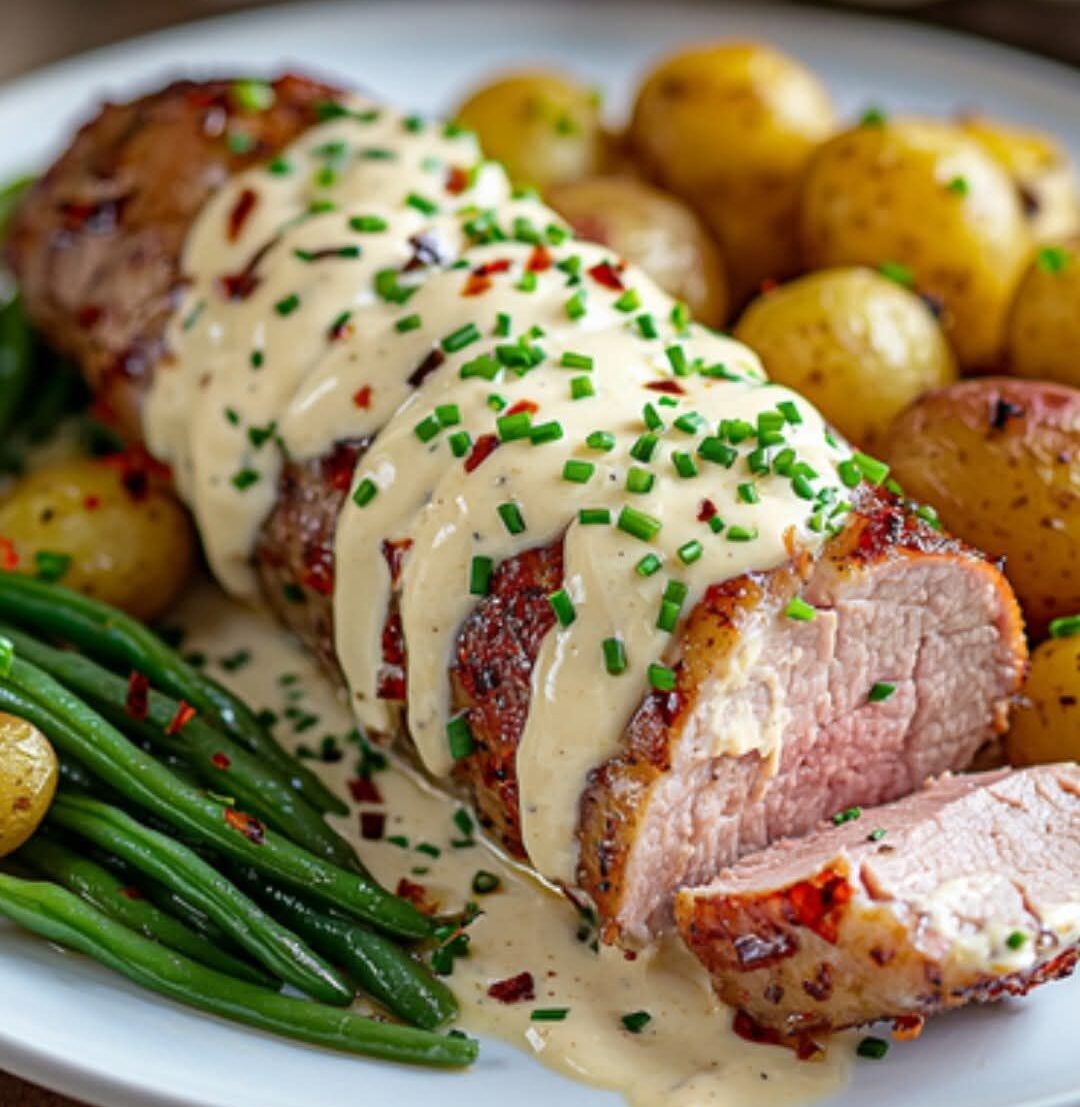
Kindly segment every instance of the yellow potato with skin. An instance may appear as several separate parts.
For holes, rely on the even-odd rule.
[[[454,113],[457,121],[477,134],[485,156],[502,163],[514,184],[533,186],[543,192],[553,184],[597,173],[607,152],[607,141],[601,129],[600,107],[596,91],[569,76],[554,72],[537,71],[512,74],[489,83],[471,94]]]
[[[52,746],[41,732],[28,722],[8,714],[0,713],[0,857],[6,856],[28,841],[42,821],[54,797],[58,780],[58,762]]]
[[[687,303],[694,317],[709,326],[719,326],[726,320],[728,305],[727,282],[719,249],[695,213],[678,199],[632,177],[592,177],[551,188],[547,201],[571,225],[579,236],[609,246],[619,255],[641,266],[664,290]]]
[[[805,395],[846,438],[867,452],[875,454],[892,419],[923,392],[953,382],[957,374],[954,356],[932,312],[917,295],[873,271],[863,268],[825,270],[797,279],[761,296],[750,304],[735,328],[734,336],[757,352],[771,378]]]
[[[1018,709],[1014,712],[1006,743],[1008,759],[1013,765],[1026,765],[1080,759],[1080,633],[1072,636],[1046,639],[1032,654],[1030,670]]]
[[[178,596],[192,570],[196,556],[196,541],[188,517],[173,497],[151,480],[125,481],[119,466],[88,458],[61,462],[41,468],[20,480],[0,504],[0,536],[20,571],[56,578],[66,586],[119,607],[146,621],[162,614]]]
[[[895,478],[912,499],[934,505],[946,530],[993,557],[1005,557],[1005,572],[1022,604],[1030,633],[1038,641],[1051,619],[1080,611],[1080,413],[1080,391],[1062,385],[1009,378],[982,378],[958,383],[924,395],[900,415],[890,429],[882,450]]]
[[[1080,244],[1043,247],[1027,270],[1016,293],[1008,321],[1007,340],[1008,363],[1012,372],[1022,377],[1049,380],[1080,387]]]
[[[628,139],[649,176],[696,206],[718,238],[727,264],[735,301],[743,304],[766,279],[784,279],[800,269],[796,236],[798,201],[803,174],[810,154],[834,129],[834,113],[828,92],[815,75],[791,57],[759,43],[723,42],[680,52],[657,65],[644,80],[636,100]]]
[[[1016,190],[1004,169],[976,142],[952,124],[908,119],[862,124],[827,141],[811,159],[801,203],[801,231],[805,260],[813,269],[847,265],[900,265],[911,273],[916,290],[941,302],[943,327],[964,369],[995,365],[1002,351],[1006,313],[1033,245]]]
[[[1016,186],[1033,237],[1041,242],[1072,236],[1080,230],[1080,203],[1074,171],[1064,151],[1054,138],[1038,130],[1013,126],[982,116],[969,116],[958,121],[962,129],[982,145],[1007,172]]]

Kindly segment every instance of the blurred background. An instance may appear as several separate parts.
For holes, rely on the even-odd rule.
[[[0,80],[4,80],[59,58],[134,35],[231,9],[271,6],[261,0],[131,0],[43,0],[27,3],[20,0],[1,0],[0,9],[4,14],[4,32],[0,39]],[[1070,0],[881,0],[876,3],[827,5],[868,10],[887,9],[908,19],[959,29],[1015,45],[1080,66],[1080,3]]]

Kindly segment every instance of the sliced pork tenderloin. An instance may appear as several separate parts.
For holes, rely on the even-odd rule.
[[[741,861],[704,887],[683,889],[676,898],[676,921],[686,942],[709,970],[718,994],[762,1027],[790,1035],[820,1033],[887,1018],[908,1027],[929,1015],[964,1004],[1023,994],[1036,985],[1068,974],[1076,961],[1080,927],[1080,766],[1058,765],[942,778],[915,795],[880,808],[846,812],[804,838],[784,840]]]

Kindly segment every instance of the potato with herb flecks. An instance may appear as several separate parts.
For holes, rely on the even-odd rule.
[[[617,254],[638,265],[666,291],[687,303],[696,319],[707,325],[720,326],[726,318],[728,303],[726,277],[719,249],[695,213],[677,198],[629,177],[594,177],[553,187],[548,194],[548,202],[574,229],[579,236],[611,247]]]
[[[909,273],[917,291],[941,303],[943,326],[963,369],[995,365],[1002,351],[1007,310],[1033,245],[1016,190],[1004,169],[975,141],[952,124],[911,119],[893,120],[868,121],[826,142],[811,159],[802,197],[801,230],[805,260],[812,269],[846,265],[891,266],[896,273]]]
[[[985,378],[958,383],[923,396],[896,418],[886,439],[883,452],[906,495],[936,507],[945,529],[994,557],[1005,557],[1005,571],[1019,598],[1032,634],[1037,641],[1051,619],[1080,610],[1080,392],[1058,384],[1004,378]]]
[[[1064,151],[1054,138],[1038,130],[1013,126],[982,116],[969,116],[958,121],[963,130],[978,141],[1004,168],[1016,185],[1024,213],[1033,236],[1038,241],[1049,241],[1070,236],[1080,231],[1080,203],[1074,171]]]
[[[55,794],[58,778],[58,764],[55,752],[45,736],[28,721],[0,712],[0,857],[6,856],[29,840],[46,814]]]
[[[1006,743],[1009,761],[1016,766],[1080,759],[1080,616],[1065,617],[1051,625],[1051,636],[1033,652],[1029,674],[1023,690],[1021,704],[1013,715]]]
[[[532,186],[542,191],[556,183],[576,179],[597,172],[605,153],[605,141],[601,131],[599,99],[595,90],[564,74],[536,71],[509,75],[491,82],[470,95],[454,114],[457,121],[477,134],[485,156],[502,163],[514,184]]]
[[[1080,388],[1080,244],[1042,247],[1023,278],[1015,296],[1008,321],[1007,342],[1008,364],[1013,373],[1023,377],[1055,381]]]
[[[666,59],[648,74],[638,93],[629,134],[630,142],[644,168],[653,178],[696,206],[720,241],[736,302],[743,303],[767,279],[782,279],[799,271],[796,236],[798,197],[808,156],[835,126],[829,94],[815,75],[789,56],[758,43],[727,42],[686,50]]]
[[[760,356],[771,379],[801,392],[851,441],[871,454],[877,450],[892,418],[924,391],[951,383],[956,377],[955,359],[933,313],[917,295],[874,271],[863,268],[823,270],[792,281],[755,299],[741,317],[733,333]]]
[[[0,533],[5,555],[19,570],[53,580],[119,607],[144,620],[156,619],[177,597],[195,564],[196,541],[187,515],[154,475],[152,463],[125,455],[109,459],[78,459],[45,466],[18,481],[0,505]]]

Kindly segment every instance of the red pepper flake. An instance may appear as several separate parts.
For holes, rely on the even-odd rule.
[[[247,269],[238,273],[224,274],[218,280],[222,293],[227,300],[234,301],[246,300],[255,290],[262,278]]]
[[[171,480],[171,470],[169,466],[152,457],[144,448],[136,446],[107,456],[101,459],[101,464],[118,471],[122,483],[129,496],[138,503],[149,495],[151,479]]]
[[[625,287],[617,270],[608,262],[601,262],[587,270],[589,275],[600,284],[612,290],[623,291]]]
[[[265,842],[265,827],[262,822],[253,816],[230,807],[225,809],[224,817],[227,824],[254,844],[261,845]]]
[[[19,566],[20,559],[13,541],[5,537],[0,536],[0,566],[6,571],[13,571]]]
[[[533,272],[542,272],[551,268],[553,261],[550,251],[542,244],[536,244],[531,253],[526,266],[527,270]]]
[[[357,443],[340,442],[334,448],[331,454],[324,458],[321,464],[322,475],[329,486],[335,490],[344,493],[349,491],[361,450]]]
[[[305,570],[301,579],[302,585],[323,596],[332,596],[334,581],[334,557],[332,547],[321,543],[308,549],[305,560]]]
[[[811,930],[829,943],[835,944],[839,928],[846,906],[852,895],[851,885],[843,874],[827,869],[807,880],[796,883],[781,893],[792,916],[798,924]]]
[[[125,708],[126,713],[132,718],[138,721],[146,720],[148,711],[148,702],[149,684],[147,676],[140,672],[134,670],[129,677]]]
[[[328,339],[331,341],[337,341],[352,337],[355,332],[350,316],[346,313],[342,313],[333,323],[328,331]]]
[[[446,360],[446,355],[440,347],[434,347],[407,380],[411,387],[418,388],[430,374],[440,367]]]
[[[363,840],[376,841],[382,840],[384,836],[386,816],[381,812],[363,812],[360,816],[360,831]]]
[[[539,404],[529,399],[524,399],[518,401],[508,409],[504,414],[510,416],[526,412],[530,414],[535,414],[539,409]]]
[[[429,915],[434,913],[438,905],[429,899],[426,887],[402,877],[396,886],[395,893],[398,897],[408,900],[422,912]]]
[[[710,498],[702,499],[696,519],[700,522],[707,522],[717,515],[718,509],[714,502]]]
[[[470,175],[467,169],[457,166],[451,166],[448,171],[445,187],[448,192],[454,195],[458,195],[464,192],[469,186]]]
[[[358,777],[350,780],[348,786],[353,801],[357,803],[366,803],[381,804],[383,799],[376,783],[369,777]]]
[[[396,586],[399,582],[403,568],[405,557],[413,544],[413,539],[407,539],[391,540],[387,539],[381,543],[381,551],[390,572],[392,586]]]
[[[678,381],[674,380],[657,380],[659,381],[648,382],[644,387],[649,390],[660,393],[675,395],[684,395],[685,391]]]
[[[404,702],[406,695],[405,670],[406,656],[400,612],[393,610],[388,613],[383,629],[381,641],[383,663],[380,667],[377,676],[377,694],[379,698],[393,701]]]
[[[477,438],[470,453],[465,461],[464,466],[466,472],[471,473],[490,456],[499,445],[499,440],[495,434],[484,434]]]
[[[132,901],[140,901],[145,898],[138,888],[133,886],[126,886],[119,889],[119,894]]]
[[[258,195],[253,188],[245,188],[241,192],[228,217],[227,230],[227,237],[230,242],[235,242],[241,233],[245,224],[252,213],[258,201]]]
[[[211,757],[211,764],[217,769],[223,771],[228,770],[231,765],[231,760],[224,752],[215,752]]]
[[[511,259],[507,258],[498,258],[482,264],[474,269],[473,273],[478,276],[488,276],[508,272],[512,264]]]
[[[83,506],[86,511],[95,511],[99,509],[101,505],[101,500],[99,496],[95,494],[89,494],[83,498]]]
[[[353,403],[355,407],[364,410],[370,409],[373,392],[371,385],[365,385],[356,390],[353,396]]]
[[[468,276],[460,294],[464,297],[471,297],[481,295],[490,289],[493,283],[490,277],[485,274],[473,273]]]
[[[196,715],[196,710],[192,706],[181,700],[176,712],[174,716],[166,728],[166,733],[170,735],[174,735],[180,732],[191,720]]]
[[[526,971],[512,977],[493,982],[489,987],[487,991],[488,996],[499,1002],[507,1004],[533,1000],[535,996],[535,986],[532,974]]]
[[[897,1040],[905,1041],[917,1039],[921,1034],[925,1024],[925,1017],[920,1015],[911,1015],[909,1016],[899,1016],[893,1019],[893,1037]]]

